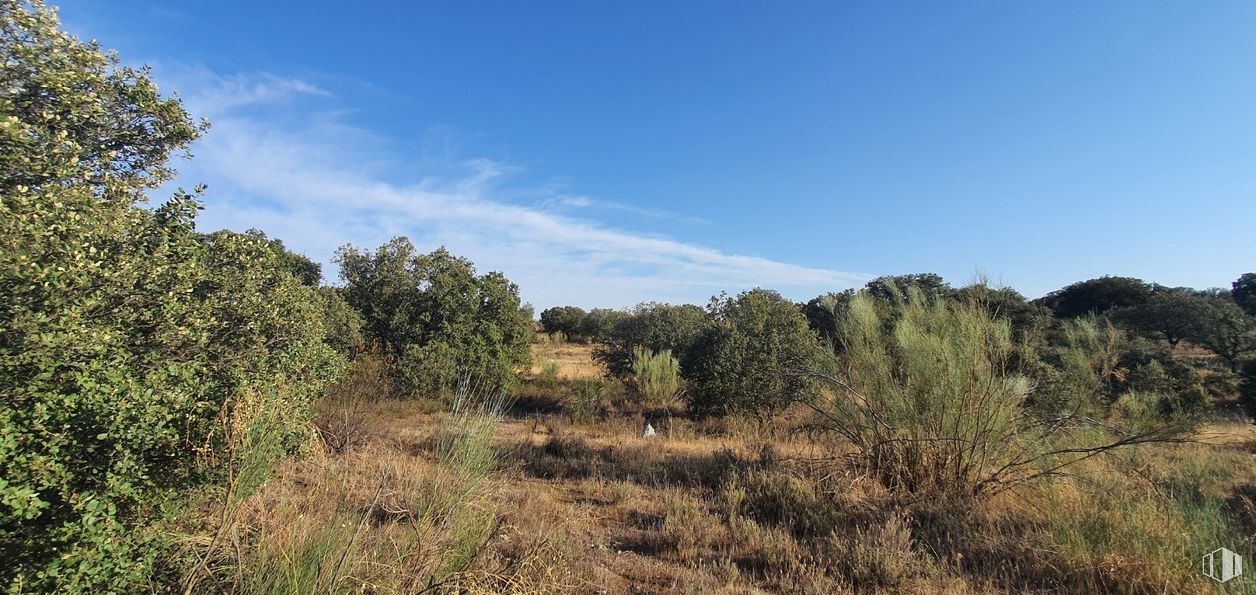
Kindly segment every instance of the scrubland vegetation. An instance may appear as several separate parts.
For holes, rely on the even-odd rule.
[[[1196,291],[1114,276],[1079,282],[1036,300],[980,282],[956,288],[932,274],[887,277],[798,304],[764,288],[714,297],[706,307],[649,303],[625,311],[559,307],[541,311],[539,334],[515,284],[441,248],[424,255],[403,237],[372,250],[346,245],[338,254],[340,284],[325,284],[320,266],[259,231],[202,233],[195,226],[201,191],[176,193],[158,205],[146,201],[173,174],[169,160],[206,130],[140,71],[59,31],[55,16],[38,2],[0,0],[0,399],[0,581],[8,592],[350,593],[499,592],[1209,592],[1215,587],[1199,574],[1199,556],[1222,545],[1250,557],[1256,532],[1256,301],[1256,274],[1243,274],[1227,289]],[[1246,577],[1225,586],[1235,592],[1255,590]]]

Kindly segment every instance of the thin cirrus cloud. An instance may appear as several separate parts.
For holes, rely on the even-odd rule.
[[[505,189],[508,178],[520,168],[486,159],[463,160],[441,169],[440,176],[408,171],[389,150],[389,139],[347,123],[334,111],[302,108],[309,98],[330,98],[329,92],[303,81],[265,74],[224,76],[196,68],[157,68],[162,79],[176,82],[191,112],[210,118],[213,128],[192,148],[195,158],[182,164],[179,184],[207,183],[206,207],[199,224],[204,229],[260,229],[324,264],[328,279],[335,280],[333,253],[342,244],[373,247],[396,235],[408,235],[421,250],[443,245],[475,262],[480,270],[500,270],[520,286],[523,298],[539,308],[570,303],[586,307],[622,307],[646,300],[702,303],[714,293],[763,286],[799,299],[860,284],[868,275],[801,266],[753,256],[738,255],[661,236],[622,230],[600,221],[571,215],[628,213],[648,218],[685,218],[681,215],[576,195],[551,194],[528,206],[505,199],[520,192]],[[413,174],[411,183],[395,183],[398,174]]]
[[[653,219],[674,219],[689,223],[700,224],[710,224],[709,220],[703,218],[686,216],[674,212],[661,209],[649,208],[618,202],[601,200],[582,195],[561,195],[544,201],[544,205],[582,209],[591,209],[609,211],[618,211]]]

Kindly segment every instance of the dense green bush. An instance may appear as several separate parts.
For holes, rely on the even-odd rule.
[[[1145,302],[1149,299],[1152,289],[1146,282],[1135,278],[1106,276],[1099,278],[1078,282],[1052,292],[1041,298],[1036,302],[1051,309],[1057,317],[1068,318],[1091,314],[1102,314],[1115,308],[1136,306]]]
[[[546,333],[561,333],[570,340],[580,340],[585,338],[584,331],[585,320],[587,315],[583,309],[573,306],[561,306],[549,308],[541,312],[539,319]]]
[[[325,286],[317,288],[317,297],[322,309],[324,328],[324,341],[338,352],[346,356],[353,356],[365,345],[365,339],[362,329],[364,323],[359,312],[350,306],[343,296],[343,289]]]
[[[1200,371],[1172,353],[1165,344],[1138,336],[1131,336],[1105,317],[1091,315],[1061,321],[1058,328],[1045,342],[1020,348],[1017,370],[1033,379],[1036,388],[1031,397],[1032,404],[1040,411],[1075,411],[1100,416],[1126,392],[1138,392],[1150,405],[1150,410],[1170,417],[1199,414],[1207,407],[1209,399]]]
[[[606,367],[612,377],[627,378],[632,372],[632,352],[635,347],[644,347],[655,351],[668,350],[680,361],[683,375],[695,345],[711,323],[709,316],[703,309],[693,305],[671,305],[650,302],[638,305],[615,325],[603,342],[593,353],[594,358]]]
[[[582,324],[580,334],[589,340],[597,342],[607,341],[616,325],[627,318],[629,314],[625,311],[602,308],[594,308],[587,313]]]
[[[513,383],[516,369],[530,362],[529,342],[532,336],[531,309],[520,302],[518,287],[496,271],[478,276],[472,263],[441,248],[428,254],[418,254],[408,238],[396,237],[374,252],[345,245],[336,254],[345,283],[344,298],[363,315],[367,337],[384,344],[397,358],[405,388],[413,394],[432,395],[453,389],[460,378],[469,376],[482,387],[504,387]]]
[[[0,397],[0,555],[0,580],[12,591],[129,592],[149,589],[163,542],[151,523],[183,491],[212,482],[244,452],[230,449],[265,416],[282,422],[269,431],[278,450],[291,450],[302,441],[307,400],[338,370],[341,359],[324,343],[321,313],[312,291],[286,270],[266,241],[236,233],[196,234],[197,198],[181,192],[156,209],[140,208],[146,192],[172,177],[166,158],[195,139],[203,127],[191,121],[177,100],[161,99],[146,72],[122,67],[92,44],[82,44],[58,30],[55,16],[39,3],[0,2],[0,79],[6,81],[0,104]],[[282,405],[283,414],[261,415],[248,402],[273,412]]]
[[[1234,302],[1246,311],[1249,315],[1256,316],[1256,273],[1245,273],[1232,283],[1231,296]]]
[[[1242,407],[1249,417],[1256,421],[1256,359],[1245,361],[1241,369],[1239,388]]]
[[[1187,291],[1171,290],[1164,290],[1153,293],[1146,302],[1138,305],[1115,309],[1112,313],[1113,320],[1125,328],[1137,333],[1164,340],[1171,347],[1175,347],[1183,340],[1198,342],[1205,332],[1209,303],[1207,299]]]
[[[689,374],[692,384],[688,396],[690,407],[699,413],[724,413],[739,412],[771,416],[790,402],[808,399],[815,391],[815,381],[808,373],[819,366],[822,351],[819,343],[799,308],[773,291],[754,288],[733,298],[726,297],[711,301],[715,325],[704,336],[695,352]]]
[[[139,190],[155,188],[173,175],[166,161],[171,152],[184,149],[205,127],[190,120],[178,100],[161,98],[146,71],[119,66],[117,58],[106,55],[95,42],[84,44],[59,30],[56,15],[39,1],[3,0],[0,5],[0,80],[5,81],[0,100],[0,193],[7,198],[17,193],[39,195],[42,190],[77,188],[99,198],[129,202],[137,200]]]
[[[243,234],[249,237],[266,242],[277,258],[279,267],[293,275],[305,285],[312,287],[318,287],[323,279],[321,265],[302,254],[296,253],[287,249],[282,240],[269,238],[263,231],[256,229],[250,229]]]
[[[838,330],[837,325],[839,320],[844,317],[850,301],[855,295],[855,290],[847,290],[839,293],[835,292],[826,293],[816,297],[803,306],[802,310],[811,328],[825,345],[832,346],[836,344]]]
[[[1204,387],[1201,372],[1181,358],[1176,357],[1160,343],[1154,343],[1141,337],[1125,338],[1117,363],[1117,378],[1106,389],[1110,400],[1118,399],[1123,392],[1135,392],[1154,396],[1157,411],[1165,415],[1202,413],[1208,406],[1210,398]]]
[[[2,547],[18,582],[83,590],[105,585],[127,589],[144,579],[154,550],[134,541],[133,529],[158,513],[153,509],[182,489],[216,478],[215,471],[231,463],[223,445],[231,440],[237,400],[248,394],[281,394],[289,413],[273,431],[283,435],[283,449],[290,451],[303,440],[306,403],[337,370],[341,359],[323,341],[322,315],[312,290],[281,269],[266,245],[236,234],[195,235],[188,220],[167,218],[169,208],[153,214],[127,205],[140,224],[121,229],[99,225],[98,198],[60,209],[81,217],[87,229],[61,224],[56,244],[32,242],[15,251],[16,260],[39,262],[45,267],[4,267],[4,286],[13,306],[4,326],[3,393],[10,407],[0,417],[0,454],[6,507]],[[57,215],[42,211],[20,199],[5,204],[4,222],[48,222]],[[95,264],[58,249],[67,245],[99,253]],[[38,235],[28,229],[13,238]]]
[[[618,324],[631,315],[621,310],[594,308],[586,313],[583,309],[573,306],[560,306],[546,309],[540,314],[540,321],[545,332],[553,334],[558,333],[568,340],[584,342],[588,341],[599,342],[607,341]]]
[[[1247,355],[1256,353],[1256,317],[1250,316],[1232,301],[1225,298],[1220,298],[1209,301],[1204,311],[1202,326],[1198,342],[1221,357],[1232,371],[1237,371],[1240,363]]]

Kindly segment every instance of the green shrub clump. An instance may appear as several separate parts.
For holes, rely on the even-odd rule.
[[[675,305],[655,303],[643,303],[635,307],[631,312],[611,314],[605,310],[599,313],[600,325],[613,320],[613,326],[604,334],[603,344],[594,349],[593,354],[595,360],[606,367],[610,376],[623,379],[632,376],[633,348],[644,347],[655,351],[668,350],[680,361],[683,376],[691,360],[695,346],[711,325],[711,318],[702,308],[692,305]]]

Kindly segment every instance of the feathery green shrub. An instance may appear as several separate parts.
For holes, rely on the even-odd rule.
[[[540,356],[537,361],[540,370],[535,380],[535,384],[542,388],[552,390],[557,388],[559,383],[559,375],[560,365],[556,362]]]
[[[632,385],[639,397],[646,403],[653,406],[668,406],[679,396],[681,388],[680,369],[678,360],[672,356],[671,351],[665,349],[657,353],[647,348],[641,346],[634,348],[632,363],[633,370]]]
[[[563,405],[575,423],[587,423],[594,420],[604,409],[607,396],[610,392],[609,381],[599,378],[580,378],[571,382],[571,392]]]
[[[918,296],[897,302],[895,320],[887,326],[884,312],[872,298],[862,294],[853,299],[839,332],[843,353],[834,373],[820,373],[837,394],[811,403],[820,415],[818,426],[845,437],[855,447],[862,462],[888,486],[907,492],[980,496],[1054,471],[1118,446],[1173,439],[1185,428],[1174,419],[1148,414],[1147,404],[1134,395],[1123,401],[1124,411],[1136,419],[1112,419],[1111,403],[1074,403],[1039,414],[1025,405],[1034,387],[1029,378],[1014,373],[1008,365],[1017,349],[1008,320],[992,318],[985,309],[974,303],[923,299]],[[1094,348],[1068,356],[1066,374],[1078,377],[1071,385],[1087,389],[1115,367],[1115,351],[1108,349],[1108,335],[1082,322],[1074,340]]]

